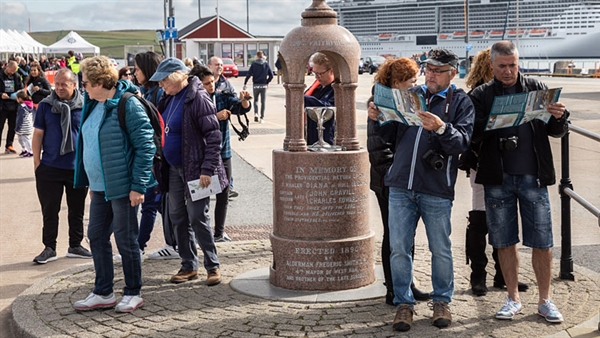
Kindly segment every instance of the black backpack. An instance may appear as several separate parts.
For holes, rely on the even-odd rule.
[[[118,116],[120,127],[127,133],[125,116],[126,112],[126,103],[131,97],[135,97],[143,105],[147,115],[149,118],[154,131],[153,140],[156,147],[156,151],[153,162],[155,165],[161,162],[163,153],[162,149],[164,137],[164,122],[161,115],[153,104],[147,100],[130,92],[125,92],[121,97],[118,104]]]

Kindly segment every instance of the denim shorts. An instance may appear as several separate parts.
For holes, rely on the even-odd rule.
[[[552,224],[550,205],[547,188],[539,187],[536,175],[511,175],[504,173],[502,185],[484,185],[485,195],[486,212],[489,234],[489,243],[495,248],[505,248],[519,243],[517,211],[519,210],[521,216],[523,244],[528,247],[539,249],[547,249],[553,247]]]

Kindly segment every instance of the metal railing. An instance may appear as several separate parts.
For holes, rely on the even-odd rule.
[[[561,162],[562,174],[559,189],[561,201],[561,248],[560,279],[574,280],[571,235],[571,199],[574,200],[598,218],[598,223],[600,227],[600,210],[582,197],[574,191],[570,178],[569,149],[569,135],[571,131],[579,134],[600,143],[600,135],[589,131],[569,123],[569,130],[566,135],[561,138]]]

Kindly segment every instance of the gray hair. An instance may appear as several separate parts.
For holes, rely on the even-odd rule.
[[[506,56],[518,54],[518,51],[516,46],[513,42],[505,40],[494,43],[491,48],[491,53],[490,57],[492,61],[495,60],[497,55],[501,55]]]
[[[68,68],[62,68],[58,70],[57,70],[55,74],[55,77],[58,76],[65,74],[64,75],[68,76],[71,82],[76,83],[77,81],[77,76]]]

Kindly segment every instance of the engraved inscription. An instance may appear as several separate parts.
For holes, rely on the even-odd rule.
[[[361,187],[368,185],[368,179],[365,174],[358,172],[358,166],[311,166],[307,167],[297,166],[292,169],[290,173],[284,174],[279,186],[278,198],[283,211],[283,221],[288,222],[321,223],[334,223],[343,221],[345,216],[365,213],[368,197]],[[301,205],[296,208],[297,204]]]

